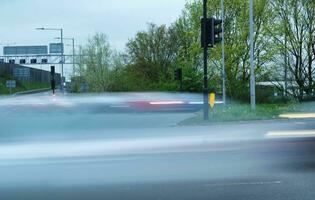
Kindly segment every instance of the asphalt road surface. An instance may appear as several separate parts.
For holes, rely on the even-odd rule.
[[[182,104],[182,97],[171,98],[163,96],[163,104],[167,102],[174,105],[157,109],[148,108],[147,99],[138,97],[138,102],[133,102],[134,96],[130,99],[104,96],[96,97],[52,97],[47,93],[0,100],[0,123],[1,127],[0,150],[0,200],[41,200],[86,199],[90,200],[113,199],[154,199],[159,200],[168,199],[172,200],[193,199],[224,199],[257,200],[274,199],[278,200],[308,199],[313,200],[315,195],[315,119],[284,120],[241,123],[216,124],[209,126],[177,126],[178,122],[194,115],[194,109],[182,109],[189,105],[177,107],[177,103]],[[185,102],[196,102],[196,97],[185,96]],[[135,109],[126,106],[137,105]],[[162,98],[153,102],[161,102]],[[106,99],[106,103],[99,100]]]

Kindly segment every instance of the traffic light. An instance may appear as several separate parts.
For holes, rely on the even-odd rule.
[[[222,41],[222,37],[221,39],[220,35],[222,33],[222,29],[221,24],[222,26],[222,21],[221,19],[209,18],[202,18],[201,21],[201,45],[203,48],[214,47],[214,45],[221,42]]]
[[[175,80],[179,81],[180,87],[180,91],[183,91],[183,84],[182,69],[181,68],[177,68],[174,72]]]
[[[51,66],[51,88],[53,91],[53,95],[55,92],[56,87],[55,78],[55,66]]]
[[[220,19],[211,18],[211,45],[214,46],[216,44],[221,42],[222,41],[222,37],[219,35],[221,34],[223,30],[222,29],[222,25],[223,21]]]
[[[41,60],[42,65],[43,64],[47,64],[48,63],[48,59],[45,58]]]
[[[26,64],[26,59],[20,59],[20,64]]]
[[[175,80],[177,80],[181,81],[182,79],[182,70],[183,69],[179,68],[175,70],[175,75],[174,73],[175,77]]]
[[[210,39],[211,41],[211,19],[209,18],[202,18],[201,21],[201,46],[204,48],[208,48],[210,46],[211,42]]]

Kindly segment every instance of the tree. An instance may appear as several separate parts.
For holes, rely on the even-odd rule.
[[[315,74],[314,66],[315,56],[314,47],[315,37],[314,39],[315,27],[315,2],[306,0],[277,0],[272,2],[271,6],[277,13],[277,19],[273,30],[277,33],[274,36],[274,41],[279,47],[279,53],[288,53],[288,61],[287,66],[289,70],[289,77],[291,84],[290,91],[292,95],[302,101],[306,96],[312,96],[314,91],[314,72]],[[287,37],[287,43],[284,43],[284,37]]]
[[[84,71],[84,76],[86,81],[89,85],[90,90],[94,92],[103,92],[108,90],[112,80],[112,75],[111,71],[112,63],[112,51],[108,41],[106,35],[101,33],[97,33],[97,34],[88,40],[88,44],[82,49],[83,57],[80,65],[84,65],[85,70]]]
[[[129,65],[133,67],[141,75],[143,79],[148,80],[155,82],[158,82],[162,80],[168,80],[171,75],[172,64],[175,56],[176,47],[173,39],[169,29],[164,25],[158,26],[153,24],[149,24],[147,31],[138,32],[135,37],[135,38],[130,40],[127,44],[127,53],[129,60]]]
[[[184,90],[186,91],[197,92],[195,91],[202,92],[202,87],[203,81],[202,50],[200,47],[200,15],[201,11],[200,2],[193,2],[191,3],[187,3],[180,17],[172,24],[170,28],[172,36],[176,42],[176,54],[175,65],[183,69],[183,82]]]
[[[230,0],[225,2],[225,34],[226,66],[228,93],[231,98],[237,99],[241,99],[249,96],[249,91],[247,91],[249,84],[249,51],[250,47],[249,42],[249,6],[247,0]],[[177,42],[180,44],[177,59],[177,61],[196,72],[200,80],[203,80],[200,76],[202,73],[202,52],[200,46],[200,18],[202,15],[202,0],[187,3],[185,8],[181,16],[172,26],[178,36]],[[273,47],[269,40],[269,34],[265,31],[269,23],[269,16],[272,11],[268,6],[268,0],[257,0],[255,3],[255,42],[256,72],[258,80],[268,79],[268,63],[273,54]],[[217,45],[211,52],[209,71],[210,83],[212,87],[220,88],[220,80],[222,68],[221,63],[221,46]],[[221,18],[220,11],[220,2],[215,0],[209,0],[209,13],[216,18]]]

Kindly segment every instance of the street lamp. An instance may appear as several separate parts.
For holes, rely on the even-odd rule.
[[[60,31],[60,37],[62,49],[61,50],[61,89],[63,92],[64,86],[64,55],[63,38],[63,29],[61,28],[47,28],[39,27],[41,28],[36,28],[36,30],[47,31],[45,30],[50,31]]]
[[[226,75],[225,58],[225,17],[224,4],[224,0],[221,0],[221,10],[222,28],[222,93],[223,103],[225,106],[226,102]]]
[[[71,40],[72,42],[72,50],[73,64],[73,74],[75,71],[75,41],[74,37],[72,38],[63,38],[63,40]],[[62,39],[59,37],[55,37],[57,38],[53,38],[56,39]]]
[[[249,0],[250,14],[249,22],[250,26],[250,67],[250,93],[251,109],[254,110],[256,109],[256,100],[255,81],[255,75],[254,56],[254,17],[253,4],[253,0]]]

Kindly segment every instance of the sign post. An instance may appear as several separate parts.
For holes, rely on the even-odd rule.
[[[16,88],[16,81],[14,80],[7,80],[6,83],[6,87],[10,89],[10,96],[12,93],[12,88]]]
[[[209,98],[210,107],[213,109],[215,105],[215,101],[216,95],[214,91],[212,91],[211,93],[210,91]]]

